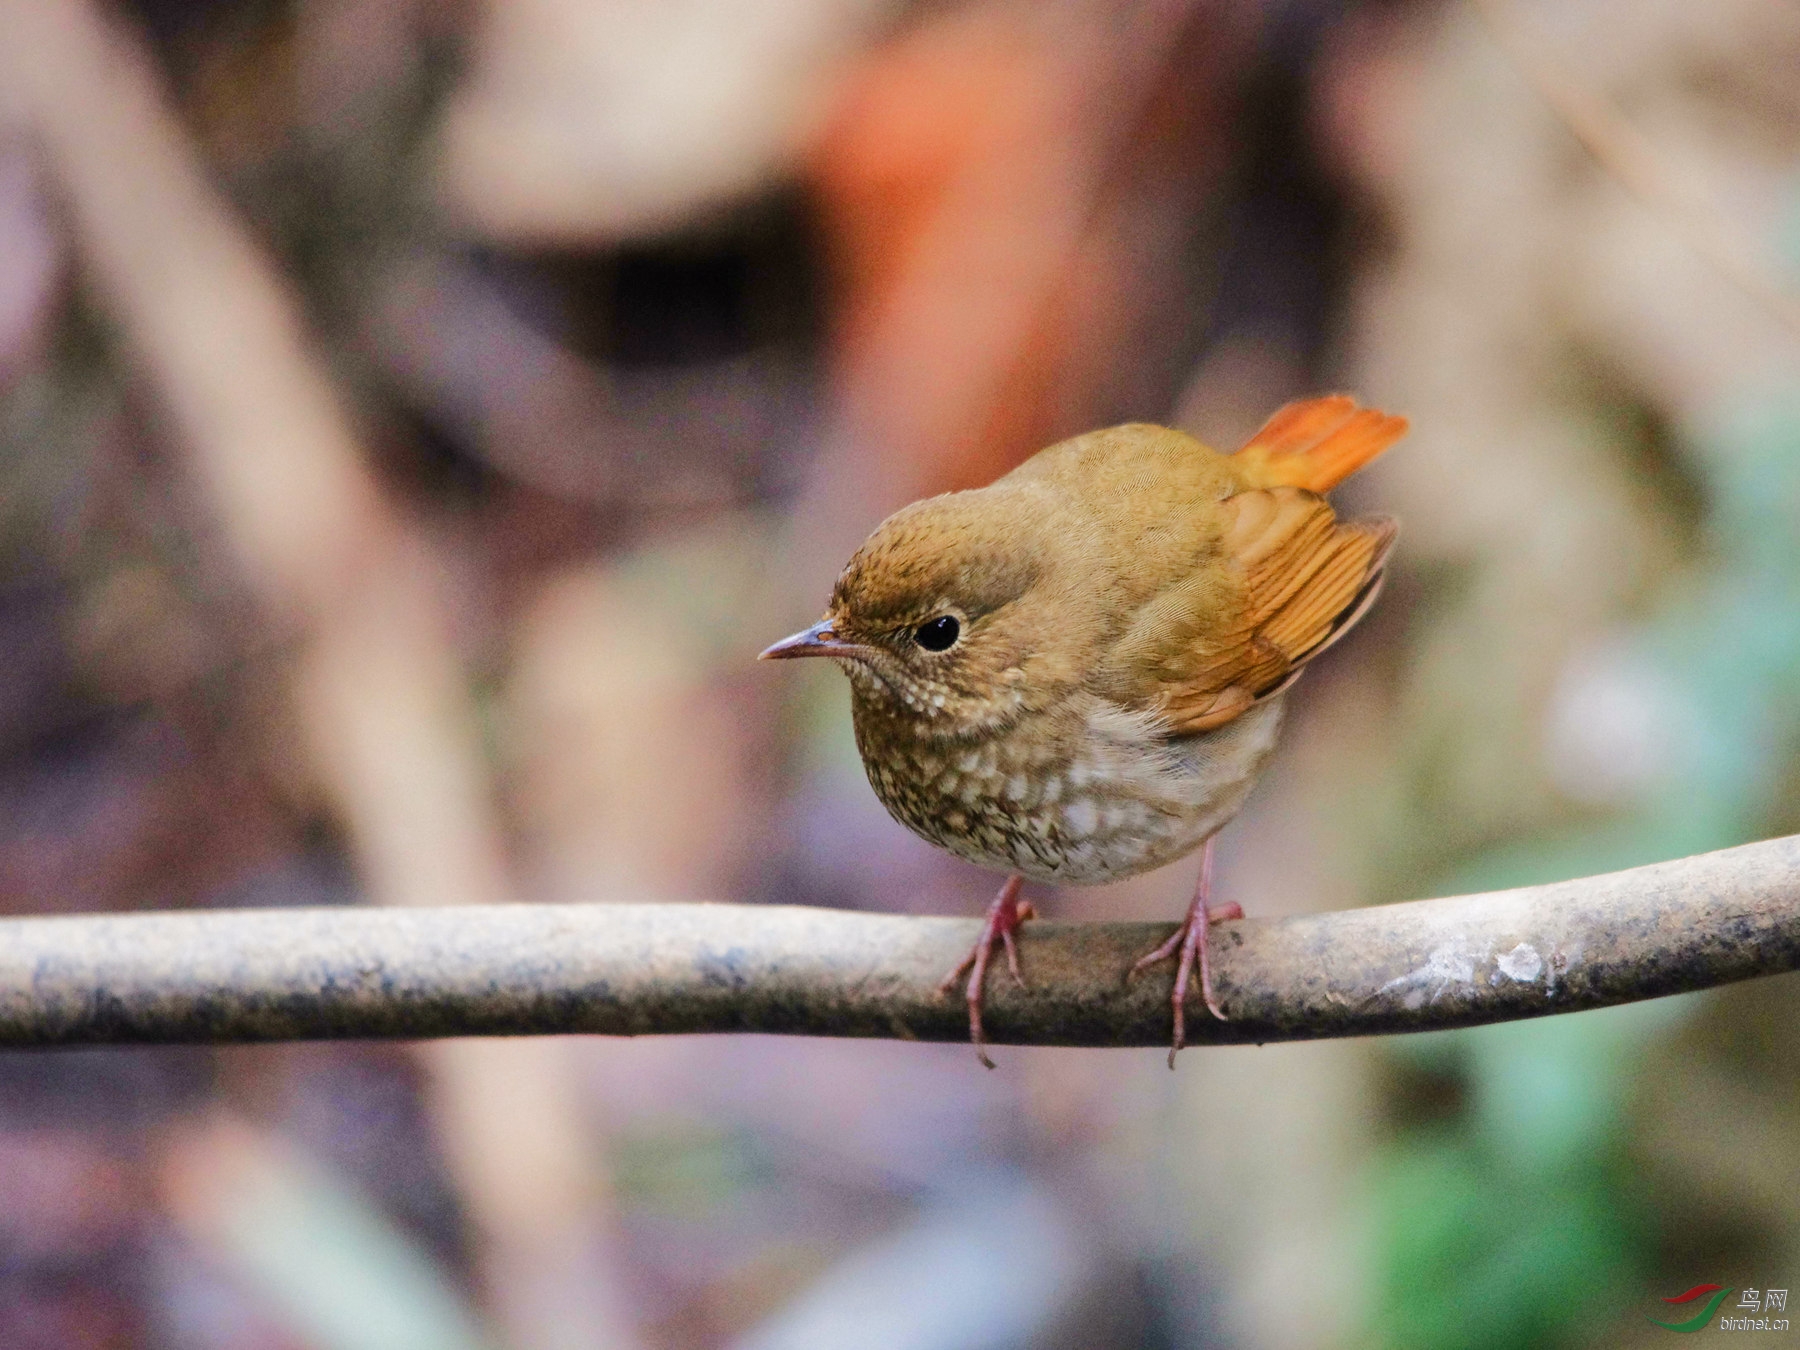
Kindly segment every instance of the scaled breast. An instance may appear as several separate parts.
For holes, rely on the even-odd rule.
[[[864,758],[873,789],[893,816],[922,837],[977,864],[1051,883],[1098,884],[1162,867],[1196,848],[1235,814],[1275,743],[1281,716],[1280,699],[1269,700],[1218,731],[1172,739],[1161,733],[1156,719],[1092,697],[1079,717],[1058,719],[1065,731],[1047,736],[1045,727],[1021,723],[1009,734],[966,746],[921,740]]]

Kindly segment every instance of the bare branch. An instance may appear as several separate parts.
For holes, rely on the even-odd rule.
[[[0,923],[0,1043],[17,1046],[117,1042],[222,1042],[343,1037],[744,1032],[959,1041],[968,1034],[961,1001],[938,995],[934,985],[972,941],[977,922],[784,907],[632,904],[211,912],[19,919]],[[1194,1039],[1222,1043],[1337,1037],[1456,1027],[1586,1009],[1707,987],[1800,968],[1800,835],[1609,875],[1490,894],[1220,926],[1216,980],[1231,1022],[1190,1017]],[[1168,934],[1169,924],[1074,924],[1031,923],[1021,941],[1029,989],[994,980],[985,1020],[996,1043],[1113,1046],[1163,1044],[1168,1036],[1168,975],[1124,981],[1130,961]]]

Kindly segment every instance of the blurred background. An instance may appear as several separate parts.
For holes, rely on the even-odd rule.
[[[892,825],[863,782],[836,672],[755,666],[759,647],[817,616],[836,568],[879,517],[915,496],[984,482],[1052,439],[1127,418],[1170,422],[1230,449],[1284,399],[1339,387],[1414,419],[1414,434],[1340,496],[1403,518],[1399,570],[1374,618],[1300,686],[1282,755],[1220,847],[1221,895],[1262,916],[1562,878],[1800,830],[1800,12],[1778,0],[1058,0],[137,0],[0,0],[0,903],[8,914],[168,907],[714,899],[975,914],[996,884]],[[744,1350],[1655,1345],[1680,1290],[1800,1287],[1800,986],[1791,977],[1632,1008],[1436,1037],[1187,1052],[1004,1050],[990,1075],[965,1047],[709,1038],[108,1051],[0,1055],[0,1344],[11,1350]],[[1176,917],[1193,883],[1193,861],[1126,886],[1035,897],[1057,918]]]

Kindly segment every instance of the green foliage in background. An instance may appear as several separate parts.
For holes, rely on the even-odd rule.
[[[1625,1112],[1635,1069],[1653,1035],[1688,1016],[1700,1000],[1680,1000],[1398,1042],[1386,1048],[1398,1071],[1452,1082],[1459,1100],[1448,1113],[1400,1125],[1369,1176],[1380,1288],[1368,1344],[1392,1347],[1551,1347],[1590,1344],[1598,1321],[1640,1311],[1656,1269],[1655,1224],[1625,1152]],[[1664,709],[1664,769],[1637,803],[1600,822],[1491,849],[1445,878],[1431,893],[1479,891],[1597,873],[1739,844],[1793,824],[1800,739],[1800,403],[1773,398],[1740,408],[1702,436],[1693,459],[1706,491],[1708,544],[1702,564],[1674,584],[1631,642]]]

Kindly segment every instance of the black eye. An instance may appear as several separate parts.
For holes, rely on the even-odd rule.
[[[933,652],[942,652],[954,645],[960,634],[960,624],[957,618],[951,615],[942,615],[918,626],[913,633],[914,640],[920,647]]]

